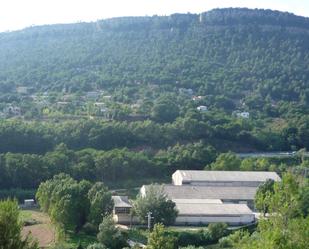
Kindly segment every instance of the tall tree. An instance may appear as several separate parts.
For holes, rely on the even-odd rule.
[[[264,200],[269,208],[270,215],[267,219],[265,218],[260,220],[257,231],[250,238],[247,233],[238,243],[236,243],[235,248],[244,249],[258,249],[262,248],[269,249],[277,248],[281,249],[304,249],[308,248],[309,240],[309,217],[303,217],[301,210],[300,199],[300,183],[295,176],[287,172],[283,177],[281,182],[276,182],[274,185],[274,193]]]
[[[126,240],[126,239],[119,229],[115,226],[115,222],[113,220],[111,216],[107,216],[105,217],[104,217],[102,222],[99,226],[99,232],[97,236],[98,241],[105,246],[110,249],[117,249],[125,247],[127,245]]]
[[[37,243],[31,240],[28,235],[24,240],[21,235],[22,225],[19,220],[19,213],[18,202],[10,200],[0,201],[0,249],[38,249]]]
[[[136,200],[134,203],[134,210],[138,216],[141,221],[145,223],[147,222],[147,213],[150,212],[153,218],[153,223],[162,223],[166,225],[173,224],[177,216],[178,212],[175,207],[175,203],[168,199],[166,195],[163,190],[163,186],[156,185],[152,185],[148,187],[146,192],[146,196],[138,195]]]
[[[98,226],[102,220],[102,217],[109,215],[111,212],[114,204],[112,199],[111,198],[111,193],[109,192],[107,187],[101,182],[96,182],[89,191],[88,193],[88,197],[90,201],[90,210],[88,218],[89,222],[93,224]]]
[[[175,238],[172,237],[165,234],[165,232],[164,225],[159,223],[154,226],[153,231],[149,234],[147,246],[146,248],[149,249],[175,249],[176,247]]]

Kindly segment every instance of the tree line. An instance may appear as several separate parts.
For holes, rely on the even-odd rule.
[[[171,174],[178,169],[187,170],[218,170],[275,171],[279,173],[292,169],[295,173],[304,174],[309,161],[307,157],[300,152],[293,157],[289,158],[248,158],[242,159],[232,152],[223,153],[219,153],[211,146],[200,142],[196,143],[183,145],[177,144],[164,150],[160,150],[155,152],[143,151],[134,151],[127,149],[116,149],[105,151],[91,149],[87,149],[76,151],[71,150],[64,144],[58,145],[54,150],[42,155],[32,154],[8,153],[0,154],[0,189],[0,197],[13,196],[22,199],[34,194],[32,191],[24,191],[27,189],[36,189],[40,183],[60,173],[65,173],[71,175],[75,180],[103,181],[109,186],[115,188],[132,187],[136,187],[151,181],[155,181],[159,179],[164,182],[169,182]]]

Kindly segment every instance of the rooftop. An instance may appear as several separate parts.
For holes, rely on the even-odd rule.
[[[267,179],[271,179],[275,181],[279,181],[281,180],[279,176],[278,176],[276,172],[251,171],[211,171],[191,170],[178,170],[173,174],[179,173],[182,177],[184,182],[185,181],[238,181],[247,182],[245,181],[256,182],[263,182],[267,180]]]
[[[248,215],[252,215],[252,211],[250,210],[246,204],[211,204],[207,203],[201,204],[193,203],[195,204],[185,203],[176,203],[176,208],[177,208],[179,212],[179,216],[183,215],[196,216],[201,216],[199,215],[208,216],[212,216],[216,215],[225,216],[231,216]]]
[[[205,186],[183,185],[163,185],[163,190],[166,194],[168,198],[172,200],[175,199],[211,199],[232,200],[254,200],[255,194],[258,187],[231,187]],[[147,193],[147,188],[151,185],[146,185],[145,187]],[[161,188],[161,185],[154,185],[157,186]]]
[[[219,199],[172,199],[172,201],[176,203],[189,204],[219,204],[223,202]]]
[[[130,208],[133,206],[129,203],[128,198],[127,196],[112,196],[112,200],[114,201],[114,207],[126,207]]]

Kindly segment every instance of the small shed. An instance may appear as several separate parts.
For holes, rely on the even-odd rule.
[[[34,199],[25,199],[24,202],[24,207],[28,208],[33,207],[35,206],[35,202]]]
[[[128,225],[128,224],[137,223],[138,221],[136,217],[132,217],[131,212],[132,206],[129,201],[127,196],[112,196],[112,200],[114,201],[113,218],[115,222],[119,224],[123,224]]]

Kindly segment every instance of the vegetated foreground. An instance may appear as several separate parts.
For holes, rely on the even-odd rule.
[[[28,210],[26,211],[22,211],[22,214],[26,214],[28,219],[29,214],[30,215],[29,219],[35,221],[35,224],[27,226],[24,226],[22,232],[23,237],[30,233],[34,239],[38,240],[40,248],[45,248],[49,246],[54,243],[56,238],[55,234],[56,232],[54,227],[51,223],[50,219],[47,214],[41,212],[37,210]]]

